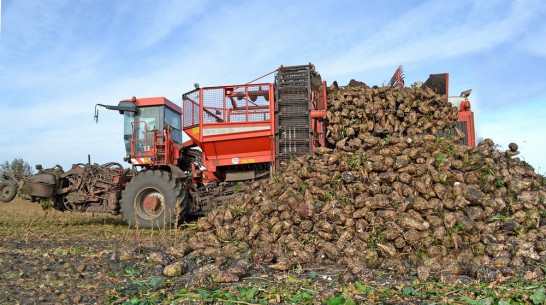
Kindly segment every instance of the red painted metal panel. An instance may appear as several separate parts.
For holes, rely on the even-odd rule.
[[[273,84],[260,84],[208,87],[187,93],[183,96],[184,120],[184,131],[203,151],[203,165],[210,171],[215,171],[218,166],[248,163],[273,162],[275,154],[273,142],[274,134],[274,95]],[[198,106],[199,116],[194,115]],[[238,159],[243,163],[237,163]]]
[[[476,146],[475,136],[474,115],[472,111],[462,111],[458,113],[458,117],[457,121],[460,122],[466,122],[467,130],[466,135],[467,133],[467,137],[468,145],[472,147]]]
[[[262,155],[264,151],[270,154],[271,148],[271,142],[268,136],[256,137],[244,139],[233,139],[222,141],[203,142],[203,149],[208,152],[207,155],[211,158],[233,157],[239,155],[256,153]]]
[[[137,98],[135,104],[138,107],[153,106],[162,105],[166,105],[170,108],[178,112],[178,113],[182,113],[182,111],[181,107],[164,97],[153,97],[149,98]],[[122,102],[132,102],[132,99],[125,99],[127,100],[122,100]]]

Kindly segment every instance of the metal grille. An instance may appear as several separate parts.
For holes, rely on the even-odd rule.
[[[445,137],[453,138],[453,137],[457,138],[457,133],[455,129],[456,128],[458,129],[465,134],[465,138],[461,140],[460,139],[460,143],[464,145],[468,145],[468,137],[467,126],[467,122],[452,122],[452,126],[451,127],[447,132],[445,131],[439,130],[438,132],[438,136]]]
[[[249,112],[248,121],[254,122],[261,121],[270,121],[270,111],[269,90],[269,86],[264,87],[262,86],[248,86],[247,88],[248,90],[249,106],[255,106],[257,109]]]
[[[237,122],[267,122],[271,120],[270,101],[270,84],[259,84],[257,85],[244,85],[233,87],[219,87],[205,88],[185,94],[183,98],[184,116],[184,128],[195,126],[202,122],[207,124]],[[203,103],[202,108],[203,113],[201,119],[199,113],[201,101]],[[200,91],[202,96],[200,101]]]
[[[203,99],[202,97],[203,105],[203,123],[221,123],[226,121],[225,116],[225,109],[223,97],[224,92],[223,88],[216,88],[214,89],[203,89]]]
[[[270,120],[269,85],[243,85],[234,87],[226,87],[207,89],[203,89],[203,93],[207,98],[207,102],[204,101],[204,111],[204,118],[208,114],[211,118],[203,120],[207,123],[228,122],[266,122]],[[209,113],[214,111],[215,116]],[[209,91],[215,92],[211,94]],[[212,97],[208,98],[209,94]],[[217,119],[219,119],[221,114],[221,120]]]
[[[183,96],[183,128],[194,126],[200,124],[199,105],[199,95],[200,91],[198,90],[188,93]]]
[[[440,74],[430,74],[429,78],[423,83],[423,87],[428,87],[432,89],[437,93],[441,95],[447,95],[448,93],[448,86],[447,88],[448,82],[448,75],[447,73],[444,73]]]
[[[298,66],[296,67],[289,67],[280,69],[276,77],[276,88],[277,102],[276,106],[277,114],[276,118],[278,139],[277,144],[277,157],[279,161],[289,160],[292,157],[311,153],[310,112],[311,106],[310,102],[311,96],[311,71],[309,66]]]

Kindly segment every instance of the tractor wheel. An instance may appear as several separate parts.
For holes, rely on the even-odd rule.
[[[175,227],[186,215],[189,195],[178,179],[172,178],[172,174],[166,171],[154,170],[147,170],[140,173],[131,180],[126,186],[120,201],[121,211],[126,221],[130,227],[163,229]]]
[[[13,181],[7,180],[0,182],[0,201],[1,201],[6,203],[12,201],[15,197],[17,193],[17,187],[16,185]]]

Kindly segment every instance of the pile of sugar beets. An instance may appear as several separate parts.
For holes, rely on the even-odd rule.
[[[535,173],[533,168],[517,157],[517,144],[511,143],[508,151],[499,151],[490,139],[483,140],[475,148],[457,144],[464,134],[452,139],[435,136],[439,130],[445,130],[450,124],[448,119],[456,119],[457,110],[442,96],[427,88],[387,87],[369,87],[353,82],[357,85],[329,90],[327,116],[328,126],[327,139],[330,146],[317,149],[315,154],[296,158],[269,179],[241,187],[236,197],[197,222],[197,233],[188,240],[193,254],[225,259],[243,259],[276,270],[288,270],[299,264],[305,266],[332,264],[347,266],[344,278],[366,280],[372,276],[372,269],[393,270],[401,275],[416,272],[422,278],[437,275],[452,277],[464,275],[483,281],[493,281],[504,276],[522,276],[533,279],[544,278],[540,265],[546,264],[546,182],[544,177]]]

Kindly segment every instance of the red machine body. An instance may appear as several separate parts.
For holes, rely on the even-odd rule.
[[[256,178],[257,171],[274,171],[279,165],[279,160],[312,152],[314,147],[324,145],[325,129],[324,122],[326,103],[326,85],[315,71],[312,64],[300,66],[280,67],[276,83],[263,83],[199,88],[183,95],[183,110],[166,98],[150,98],[123,100],[117,106],[107,106],[111,109],[116,109],[125,114],[125,135],[128,161],[135,166],[158,168],[166,166],[183,168],[184,152],[193,147],[198,147],[201,153],[200,167],[190,169],[198,182],[246,180]],[[178,133],[182,129],[190,139],[184,143],[173,137],[173,131]],[[175,113],[182,118],[182,122],[172,119],[167,123],[167,111]],[[154,112],[154,116],[144,115],[143,111]]]
[[[190,138],[192,144],[202,149],[203,164],[210,172],[217,172],[217,167],[257,163],[275,163],[274,138],[275,134],[274,93],[273,84],[253,84],[246,85],[200,88],[185,94],[183,98],[184,109],[183,122],[183,130]]]
[[[459,108],[458,117],[457,121],[453,123],[458,128],[465,134],[465,138],[462,140],[463,144],[474,147],[476,144],[475,135],[474,114],[471,109],[471,105],[469,100],[465,97],[449,97],[449,101]]]
[[[458,108],[457,120],[452,123],[452,129],[448,132],[441,132],[441,135],[446,136],[456,136],[456,129],[464,133],[465,137],[461,140],[462,144],[470,146],[476,146],[475,134],[474,115],[471,109],[471,104],[468,98],[472,90],[463,91],[459,96],[449,96],[449,73],[443,73],[439,74],[431,74],[427,80],[422,85],[433,89],[438,93],[447,95],[450,103]]]
[[[312,64],[297,66],[282,66],[277,69],[274,83],[257,83],[199,88],[182,94],[182,108],[163,97],[123,100],[116,106],[99,105],[114,110],[118,110],[125,116],[124,135],[127,154],[125,160],[140,169],[125,186],[120,199],[121,211],[130,226],[159,227],[176,223],[174,217],[183,219],[186,214],[200,215],[221,204],[234,193],[239,183],[252,181],[269,175],[295,157],[312,153],[316,147],[325,146],[326,85]],[[467,99],[460,103],[459,120],[453,124],[464,124],[456,127],[465,130],[469,145],[474,145],[473,116]],[[434,85],[447,93],[448,74],[433,76],[425,85]],[[392,80],[392,85],[403,85],[403,71],[400,66]],[[182,142],[182,131],[188,136],[189,140]]]

